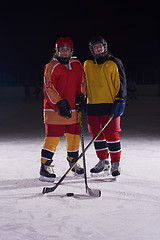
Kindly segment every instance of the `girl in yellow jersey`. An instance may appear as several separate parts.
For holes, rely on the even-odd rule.
[[[91,52],[95,60],[86,60],[84,64],[84,70],[86,77],[86,81],[83,87],[83,91],[86,96],[87,94],[87,112],[88,126],[93,138],[103,125],[104,125],[111,115],[115,115],[113,119],[106,129],[103,132],[96,140],[94,143],[95,148],[99,161],[90,171],[92,173],[98,173],[102,171],[108,170],[110,166],[108,159],[109,153],[111,160],[111,172],[112,176],[116,176],[120,175],[120,168],[119,164],[121,155],[121,149],[119,131],[121,131],[120,124],[120,117],[123,113],[125,108],[126,96],[126,78],[125,73],[122,62],[118,59],[112,56],[108,52],[107,47],[107,43],[105,39],[101,37],[95,37],[90,41],[89,46]]]

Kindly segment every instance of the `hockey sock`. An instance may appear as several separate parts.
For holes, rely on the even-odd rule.
[[[108,157],[108,145],[105,139],[103,134],[101,134],[94,142],[94,146],[96,151],[97,157],[101,160],[107,159]],[[93,139],[95,135],[96,134],[92,134]]]
[[[119,132],[107,132],[109,133],[105,133],[105,135],[108,145],[110,155],[111,159],[111,162],[120,162],[121,152],[121,148],[120,139]]]
[[[73,160],[71,159],[74,159],[78,157],[79,149],[79,142],[80,138],[79,135],[75,134],[66,133],[65,136],[66,136],[66,140],[67,146],[66,144],[67,154],[68,157],[66,158],[71,161]]]
[[[50,165],[52,162],[52,158],[55,152],[57,146],[59,142],[59,137],[45,137],[45,139],[43,147],[41,153],[41,161],[43,164]]]

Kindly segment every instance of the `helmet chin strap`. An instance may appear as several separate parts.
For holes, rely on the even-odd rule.
[[[57,60],[62,64],[67,65],[69,63],[70,57],[59,57],[58,55]]]
[[[102,64],[106,61],[108,57],[107,53],[102,53],[104,54],[99,54],[96,56],[94,56],[95,60],[96,60],[97,64]]]

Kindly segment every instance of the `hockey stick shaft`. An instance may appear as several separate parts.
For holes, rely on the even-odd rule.
[[[84,132],[83,127],[82,116],[82,112],[79,112],[80,121],[81,133],[81,140],[82,152],[84,152],[83,156],[83,160],[84,174],[85,186],[86,192],[87,194],[88,188],[87,178],[86,167],[85,155],[84,148]]]
[[[84,178],[86,193],[87,193],[91,196],[96,197],[100,197],[101,195],[101,191],[98,189],[93,189],[89,188],[87,180],[87,172],[86,167],[85,152],[83,155],[83,160],[84,174]],[[80,121],[81,133],[81,138],[82,152],[84,152],[84,132],[83,125],[82,116],[82,112],[79,112]]]
[[[79,156],[76,161],[77,162],[74,162],[71,166],[61,178],[55,185],[56,186],[50,187],[44,187],[42,192],[43,194],[47,193],[52,192],[58,187],[68,174],[77,163],[79,160],[91,145],[98,137],[104,130],[106,128],[113,118],[113,114],[105,124],[99,131],[95,136],[88,144],[85,148],[84,150]]]

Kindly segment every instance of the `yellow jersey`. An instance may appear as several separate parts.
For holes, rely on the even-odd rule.
[[[105,62],[101,64],[97,64],[97,62],[93,60],[86,60],[84,63],[84,70],[86,78],[86,83],[87,103],[87,109],[89,109],[89,115],[104,115],[109,114],[113,103],[116,99],[125,99],[126,97],[126,78],[122,62],[118,59],[114,57],[111,56],[107,58]]]

